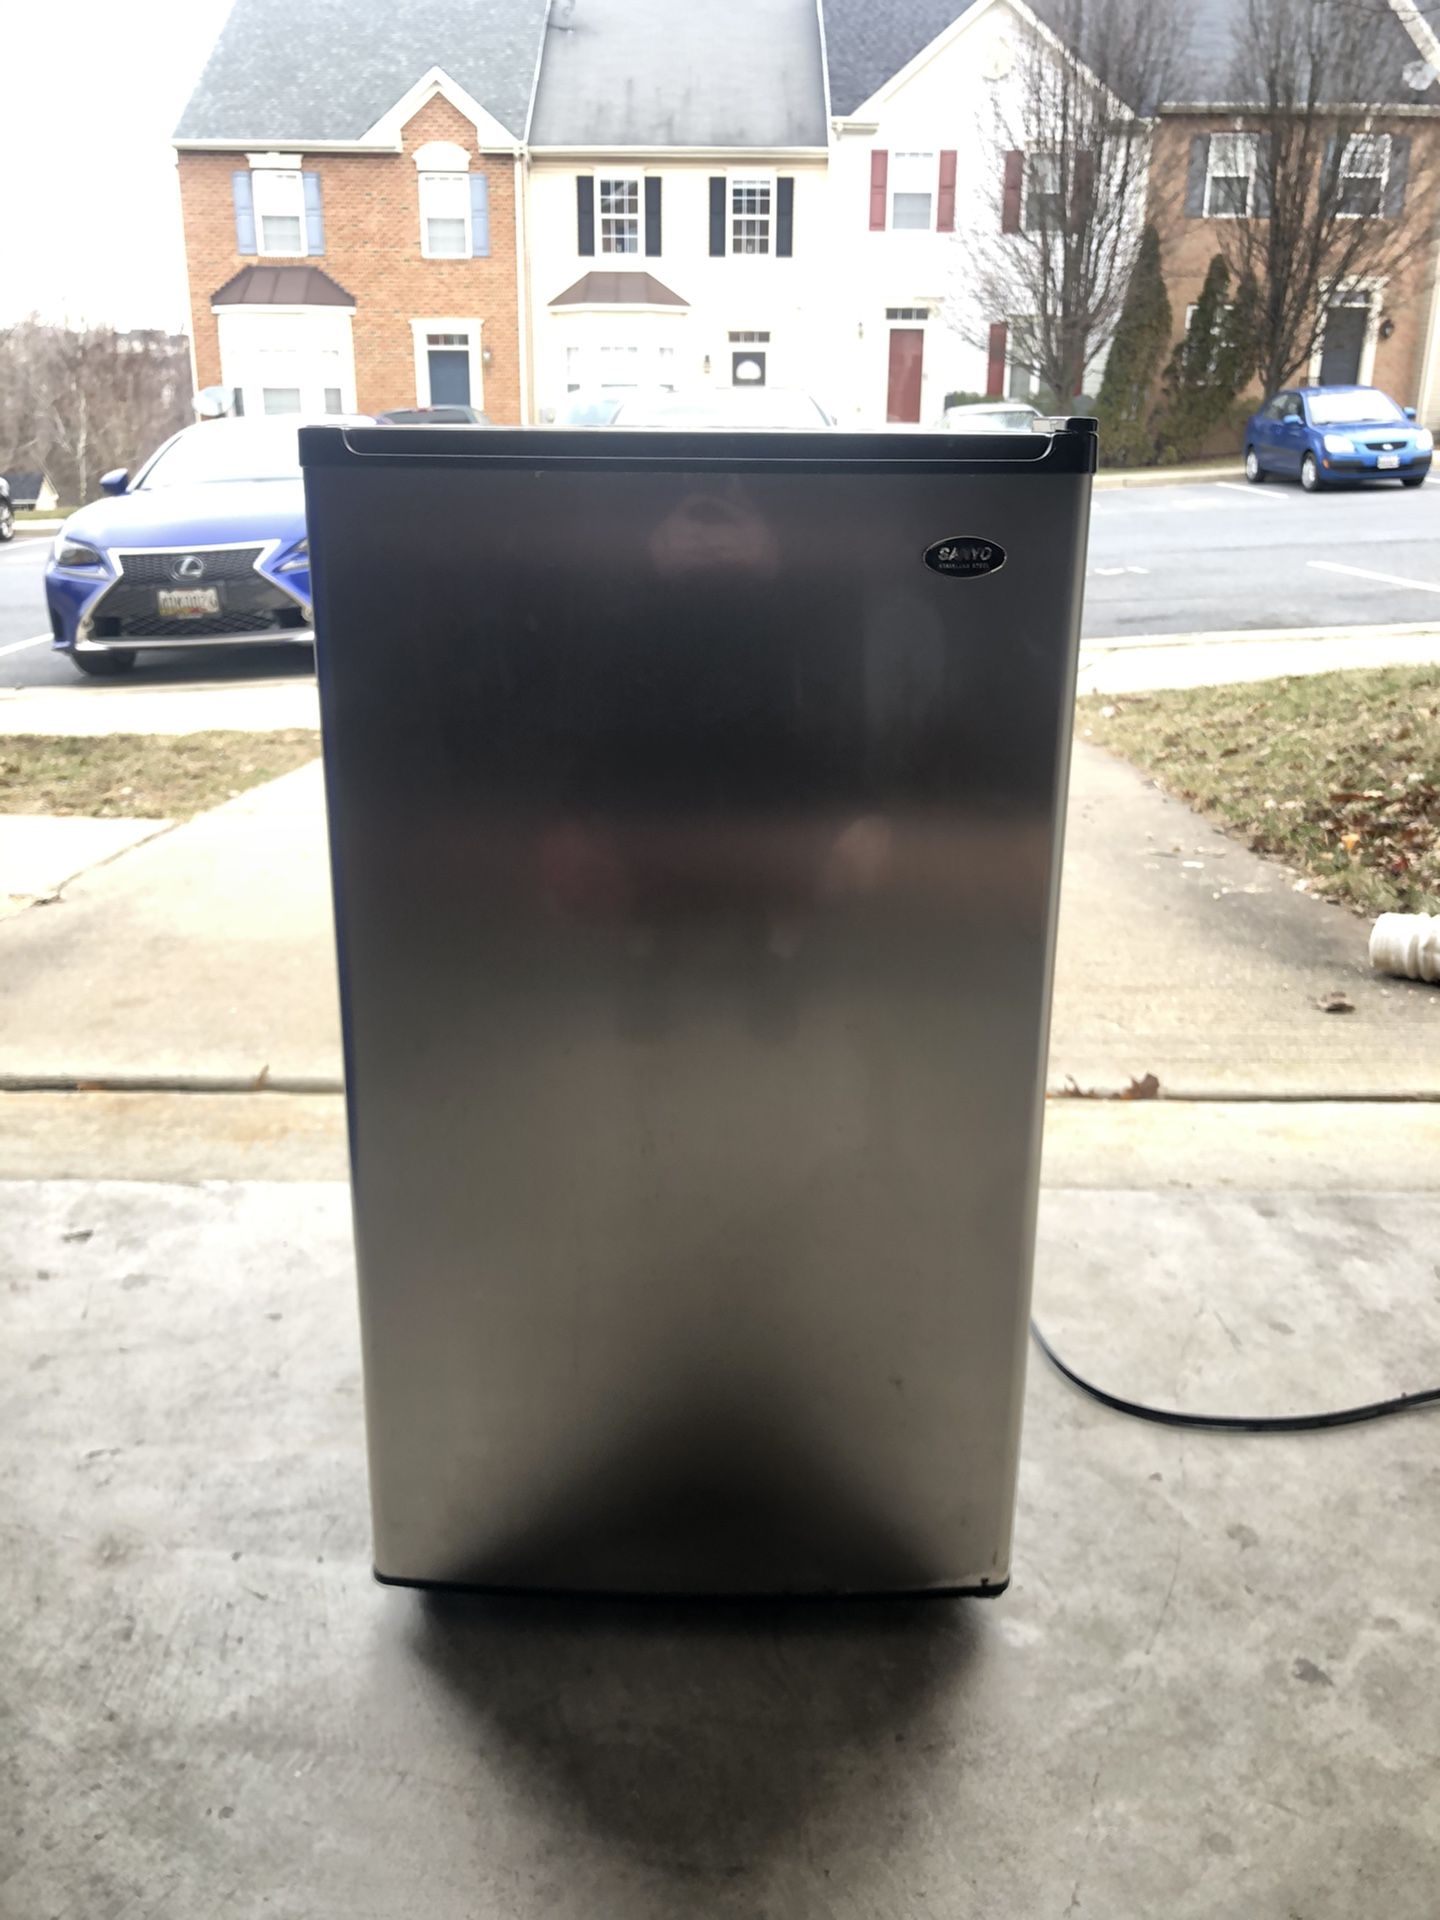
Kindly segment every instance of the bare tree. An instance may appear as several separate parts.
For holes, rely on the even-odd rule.
[[[1041,26],[1019,30],[1009,83],[998,90],[994,129],[996,209],[989,235],[965,235],[964,286],[947,305],[946,316],[967,338],[984,345],[994,323],[1008,324],[1008,358],[1027,368],[1062,407],[1083,392],[1087,374],[1114,332],[1139,252],[1151,149],[1150,107],[1168,96],[1185,57],[1189,31],[1189,0],[1034,0]]]
[[[135,465],[173,431],[191,422],[189,356],[184,338],[157,330],[118,331],[109,327],[71,328],[49,324],[32,317],[0,332],[0,467],[45,467],[64,501],[78,504],[94,495],[100,475],[110,467]]]
[[[1390,276],[1435,245],[1433,209],[1434,164],[1424,122],[1380,124],[1405,87],[1406,51],[1395,14],[1352,0],[1243,0],[1237,20],[1230,94],[1238,104],[1235,134],[1227,134],[1233,216],[1219,223],[1219,248],[1237,282],[1251,281],[1256,289],[1254,367],[1266,393],[1275,391],[1307,365],[1321,344],[1328,306]]]

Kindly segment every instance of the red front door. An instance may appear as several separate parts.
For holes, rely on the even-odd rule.
[[[921,415],[921,382],[924,334],[922,329],[892,328],[890,332],[887,402],[887,422],[919,422]]]

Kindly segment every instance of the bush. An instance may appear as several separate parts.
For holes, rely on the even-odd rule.
[[[944,409],[974,404],[983,404],[988,396],[978,393],[959,391],[955,391],[946,394],[943,403]]]
[[[1253,279],[1243,277],[1230,301],[1230,272],[1223,258],[1217,254],[1212,260],[1183,338],[1176,346],[1165,369],[1163,384],[1165,397],[1161,431],[1181,459],[1195,457],[1218,430],[1235,419],[1237,395],[1248,385],[1254,364],[1258,298]]]
[[[1101,449],[1106,465],[1144,465],[1155,460],[1154,436],[1150,426],[1152,388],[1171,332],[1171,307],[1164,283],[1158,234],[1152,225],[1145,226],[1129,286],[1109,352],[1097,402],[1102,435]]]

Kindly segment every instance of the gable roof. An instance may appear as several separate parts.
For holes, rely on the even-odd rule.
[[[717,7],[700,0],[553,0],[530,136],[534,147],[824,148],[828,136],[816,0],[729,0]]]
[[[236,0],[176,130],[175,141],[234,141],[273,146],[359,141],[416,81],[437,65],[486,108],[518,140],[523,137],[546,10],[545,0]]]
[[[973,0],[822,0],[832,112],[839,117],[851,114],[880,89],[971,6]]]
[[[5,470],[0,476],[8,485],[11,498],[15,506],[21,506],[38,498],[44,487],[46,476],[43,471]]]

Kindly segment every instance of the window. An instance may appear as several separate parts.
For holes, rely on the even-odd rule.
[[[601,253],[624,254],[638,254],[640,250],[640,184],[638,178],[602,177],[598,181]]]
[[[769,254],[771,250],[771,226],[773,195],[773,180],[738,176],[730,182],[731,214],[731,251],[737,254]]]
[[[304,191],[301,172],[255,169],[252,175],[255,216],[258,232],[258,251],[263,255],[305,255]]]
[[[428,258],[468,257],[470,250],[470,204],[468,175],[460,172],[432,172],[420,174],[420,196],[422,227],[422,254]]]
[[[1204,210],[1210,217],[1243,217],[1251,212],[1257,159],[1257,136],[1250,134],[1215,134],[1209,139]]]
[[[325,387],[324,392],[324,409],[326,413],[337,414],[342,411],[342,390],[338,387]]]
[[[1025,224],[1030,229],[1062,226],[1064,213],[1061,155],[1041,152],[1030,155],[1026,164],[1028,187]]]
[[[599,385],[603,388],[632,388],[639,385],[640,352],[638,347],[633,345],[600,346],[598,354]]]
[[[674,391],[674,366],[675,348],[661,346],[657,351],[657,384],[666,391]]]
[[[888,321],[925,321],[932,317],[931,308],[920,306],[914,307],[899,307],[887,308],[885,316]]]
[[[277,388],[267,387],[262,390],[263,408],[266,415],[299,413],[301,409],[301,394],[299,388]]]
[[[1031,316],[1012,316],[1008,322],[1005,379],[1005,398],[1032,401],[1039,396],[1040,382],[1034,367],[1035,321]]]
[[[1353,135],[1346,143],[1341,162],[1338,186],[1338,214],[1342,217],[1356,218],[1378,216],[1383,209],[1388,168],[1390,142],[1387,135]]]
[[[932,225],[933,191],[936,179],[936,156],[935,152],[897,151],[891,157],[890,175],[891,195],[891,228],[897,230],[930,230]]]
[[[730,343],[735,345],[756,344],[769,344],[771,334],[767,331],[739,330],[733,330],[728,333],[728,339]]]
[[[565,364],[566,392],[578,391],[581,385],[581,347],[571,344],[565,348]]]

